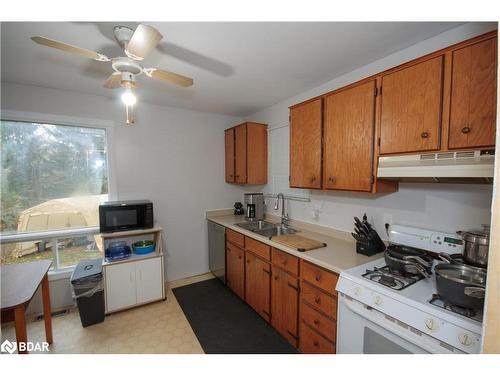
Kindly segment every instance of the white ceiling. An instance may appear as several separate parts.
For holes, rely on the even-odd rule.
[[[240,23],[166,23],[150,23],[163,34],[164,38],[157,49],[145,60],[145,66],[156,67],[194,77],[194,86],[185,89],[141,76],[137,92],[139,100],[157,104],[241,116],[249,114],[307,90],[377,59],[443,32],[461,24],[448,22],[432,23]],[[112,71],[111,64],[98,62],[37,45],[29,39],[34,35],[41,35],[102,53],[110,57],[124,55],[112,35],[113,24],[124,24],[134,27],[138,24],[124,23],[31,22],[27,23],[1,23],[1,81],[57,88],[98,95],[117,96],[120,91],[106,89],[101,86]]]

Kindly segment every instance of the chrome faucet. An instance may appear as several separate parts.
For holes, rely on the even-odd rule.
[[[287,214],[285,214],[285,200],[284,195],[283,193],[279,193],[278,192],[277,197],[274,207],[274,210],[278,210],[279,206],[279,201],[281,197],[282,203],[281,224],[281,226],[287,227],[289,223],[289,218]]]

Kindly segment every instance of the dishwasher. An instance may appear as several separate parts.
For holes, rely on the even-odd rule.
[[[225,284],[225,270],[226,266],[225,261],[225,227],[210,221],[208,221],[208,237],[209,259],[209,268],[211,272]]]

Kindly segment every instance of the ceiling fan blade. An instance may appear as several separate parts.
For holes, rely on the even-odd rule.
[[[68,52],[99,61],[111,61],[108,57],[99,53],[78,47],[61,42],[40,36],[35,36],[31,38],[35,43]]]
[[[112,74],[111,74],[105,82],[104,85],[105,88],[112,89],[120,88],[121,86],[121,73],[115,72]]]
[[[136,60],[143,60],[156,46],[163,37],[161,33],[151,26],[140,24],[136,29],[133,34],[125,49],[127,56]]]
[[[152,68],[145,70],[146,74],[151,77],[159,79],[185,87],[189,87],[189,86],[193,85],[193,79],[191,78],[174,73],[162,70],[155,68]]]

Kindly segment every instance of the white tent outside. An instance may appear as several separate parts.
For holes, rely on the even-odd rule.
[[[108,199],[107,194],[101,195],[93,195],[54,199],[45,202],[27,209],[22,212],[18,221],[18,232],[34,232],[54,230],[68,228],[79,228],[99,225],[98,205]],[[25,242],[19,243],[16,249],[16,256],[18,257],[38,251],[38,245],[34,242]],[[102,252],[102,242],[99,235],[94,236],[98,249]]]

